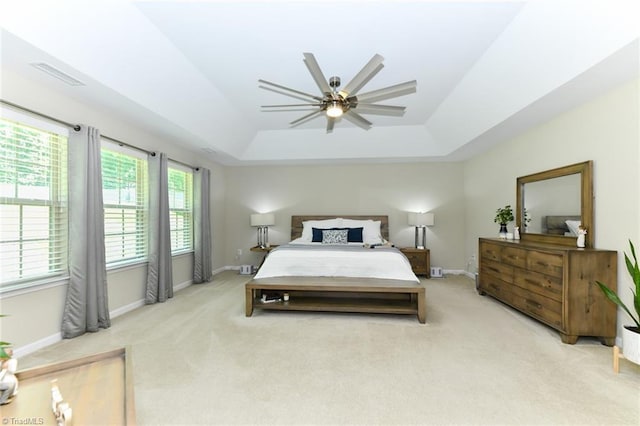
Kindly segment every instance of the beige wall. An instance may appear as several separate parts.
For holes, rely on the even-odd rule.
[[[465,269],[464,253],[460,249],[464,240],[464,208],[462,163],[409,163],[405,164],[376,164],[249,167],[231,167],[226,170],[227,193],[225,204],[227,245],[224,249],[226,263],[233,266],[245,263],[257,264],[261,257],[254,253],[247,253],[249,247],[256,245],[256,229],[250,227],[250,214],[258,212],[274,212],[277,224],[269,229],[270,243],[280,244],[290,241],[290,223],[292,215],[307,214],[380,214],[389,216],[390,240],[398,246],[414,246],[414,228],[407,225],[407,213],[411,211],[432,211],[435,215],[435,226],[427,229],[427,245],[431,250],[432,265],[456,269]],[[243,249],[243,256],[236,258],[237,249]]]
[[[618,250],[618,288],[625,302],[631,305],[632,297],[629,289],[631,282],[624,266],[622,253],[628,250],[628,239],[632,239],[636,245],[640,247],[640,200],[639,153],[640,137],[639,80],[634,80],[611,91],[515,138],[499,145],[489,151],[466,162],[464,168],[465,216],[466,227],[465,248],[467,257],[477,254],[477,238],[483,236],[495,236],[498,228],[493,222],[496,209],[509,203],[515,207],[516,177],[587,160],[594,160],[595,228],[595,247]],[[619,329],[631,320],[619,311]]]

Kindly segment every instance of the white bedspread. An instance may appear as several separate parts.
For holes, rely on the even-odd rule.
[[[404,280],[419,282],[419,280],[413,272],[410,264],[406,257],[398,250],[394,248],[369,248],[349,246],[328,245],[312,245],[290,244],[276,248],[269,253],[255,277],[255,279],[282,276],[308,276],[361,277]]]

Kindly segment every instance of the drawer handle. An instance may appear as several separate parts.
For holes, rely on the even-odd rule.
[[[534,301],[527,299],[525,299],[525,302],[529,305],[534,307],[538,309],[542,309],[542,305]]]

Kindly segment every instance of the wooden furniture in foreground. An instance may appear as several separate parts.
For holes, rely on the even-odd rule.
[[[136,425],[134,398],[132,361],[125,348],[115,350],[72,360],[19,371],[16,375],[19,381],[19,393],[10,404],[2,406],[2,419],[36,419],[39,423],[32,424],[57,424],[52,410],[51,381],[56,380],[65,402],[69,403],[72,410],[72,424],[77,425],[109,424],[116,425]]]
[[[413,272],[417,275],[423,275],[427,278],[431,278],[430,271],[430,249],[421,249],[410,247],[406,247],[404,248],[400,248],[400,251],[405,254],[409,261],[411,265]]]
[[[277,277],[250,280],[245,286],[245,306],[246,316],[251,316],[255,309],[263,309],[297,311],[350,312],[369,313],[407,314],[417,315],[420,323],[426,323],[426,301],[425,288],[417,282],[411,281],[370,278],[318,277]],[[337,217],[360,220],[381,220],[381,236],[385,239],[389,240],[388,223],[388,216],[315,215],[313,216],[291,216],[291,239],[295,240],[302,235],[303,221],[331,219]],[[289,301],[263,303],[261,297],[263,292],[273,294],[289,293]]]
[[[608,250],[586,249],[559,245],[481,238],[479,242],[479,279],[478,290],[480,294],[487,294],[544,323],[559,331],[563,342],[570,344],[575,343],[580,335],[598,337],[604,344],[611,346],[615,342],[617,313],[616,306],[608,300],[595,284],[596,280],[606,283],[615,291],[617,280],[617,252]]]
[[[251,316],[254,309],[304,311],[346,312],[404,314],[417,315],[420,323],[426,323],[426,303],[425,288],[407,281],[369,278],[365,280],[358,278],[334,277],[277,277],[273,278],[255,279],[246,284],[245,307],[247,317]],[[289,294],[289,301],[264,302],[260,299],[263,293],[272,295],[277,293],[281,299],[285,292]]]

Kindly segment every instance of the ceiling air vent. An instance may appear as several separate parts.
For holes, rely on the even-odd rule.
[[[69,75],[47,63],[31,63],[32,66],[52,76],[61,80],[67,84],[73,86],[85,86],[85,84],[79,80]]]

